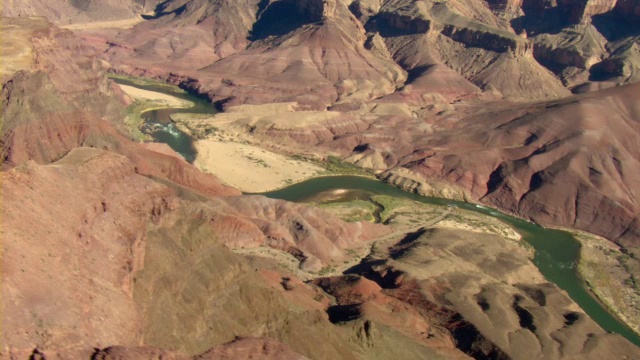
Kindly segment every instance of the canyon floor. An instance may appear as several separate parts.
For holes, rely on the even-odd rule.
[[[640,351],[628,338],[604,330],[559,287],[547,279],[533,263],[534,252],[519,233],[496,218],[459,208],[340,188],[292,202],[247,193],[271,190],[325,175],[352,174],[372,182],[374,177],[409,192],[481,204],[548,227],[570,229],[581,243],[578,270],[600,301],[638,333],[638,272],[640,261],[640,38],[638,0],[618,1],[507,2],[406,0],[157,0],[61,1],[28,0],[2,3],[2,121],[0,130],[2,202],[2,323],[0,358],[15,359],[603,359],[638,359]],[[170,124],[193,138],[193,164],[164,143],[154,142],[141,115],[145,110],[190,107],[205,106],[210,114],[171,114]],[[112,79],[162,87],[175,96],[118,84]],[[198,98],[191,102],[179,98],[184,94]]]

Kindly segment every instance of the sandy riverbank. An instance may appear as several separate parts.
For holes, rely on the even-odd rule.
[[[107,21],[97,21],[95,22],[79,23],[59,26],[62,28],[73,30],[89,30],[108,29],[112,28],[117,29],[128,29],[145,20],[140,16],[135,16],[137,17],[126,19],[115,20]]]
[[[203,171],[214,174],[224,182],[245,192],[263,192],[283,187],[318,175],[325,170],[321,167],[307,162],[294,159],[251,145],[238,142],[210,139],[196,141],[195,146],[198,153],[194,165]]]
[[[325,169],[317,165],[292,158],[242,142],[236,134],[226,133],[224,138],[216,137],[195,141],[194,145],[198,154],[193,164],[201,170],[215,175],[223,182],[244,192],[263,192],[280,188],[321,174]],[[135,99],[149,101],[152,108],[171,107],[187,108],[193,106],[191,102],[169,95],[125,85],[119,85],[124,92]],[[188,132],[190,129],[182,129]]]
[[[155,103],[160,103],[157,105],[166,105],[166,107],[177,108],[188,108],[194,105],[191,101],[184,100],[177,97],[162,93],[158,92],[140,89],[132,86],[124,85],[120,84],[119,87],[128,95],[135,99],[151,101]]]
[[[590,290],[600,302],[636,333],[640,335],[640,284],[637,284],[640,267],[640,261],[632,254],[622,252],[620,248],[608,240],[596,235],[570,229],[570,231],[581,244],[580,257],[578,272],[585,281]]]

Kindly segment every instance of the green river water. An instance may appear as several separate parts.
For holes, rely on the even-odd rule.
[[[126,85],[146,90],[158,92],[169,95],[192,102],[194,105],[189,108],[168,108],[145,111],[140,114],[144,121],[141,131],[145,134],[150,135],[155,141],[167,144],[175,151],[184,157],[188,162],[192,163],[195,159],[196,151],[193,144],[193,139],[188,135],[176,127],[170,117],[173,114],[183,113],[212,114],[217,113],[214,107],[209,101],[184,92],[172,91],[168,91],[167,87],[159,86],[151,84],[146,85],[142,85],[136,82],[120,78],[114,78],[113,80],[118,84]]]
[[[607,310],[594,298],[577,272],[577,267],[579,259],[580,244],[570,233],[561,230],[547,229],[533,223],[513,217],[494,209],[464,202],[424,196],[406,192],[377,180],[355,176],[333,176],[316,178],[289,186],[283,189],[261,194],[268,197],[295,202],[303,202],[322,192],[337,189],[355,190],[366,191],[372,194],[377,194],[409,199],[425,203],[444,206],[453,206],[464,209],[495,217],[516,229],[535,250],[535,255],[533,262],[547,279],[566,291],[573,300],[596,322],[607,331],[621,334],[635,344],[640,346],[640,337]]]
[[[283,189],[261,194],[268,197],[296,202],[303,202],[322,192],[337,189],[365,191],[372,194],[378,194],[410,199],[425,203],[444,206],[453,206],[495,217],[516,229],[535,250],[534,263],[546,278],[566,291],[571,298],[596,322],[607,331],[620,334],[640,347],[640,337],[607,310],[589,291],[576,269],[579,260],[580,244],[571,234],[565,231],[544,228],[538,225],[508,215],[494,209],[458,201],[423,196],[406,192],[377,180],[358,176],[332,176],[316,178],[289,186]],[[121,79],[114,79],[117,83],[136,87],[147,90],[161,92],[194,102],[194,107],[186,109],[164,109],[145,112],[141,114],[145,121],[142,131],[152,136],[155,141],[166,143],[190,162],[194,160],[196,154],[191,137],[175,127],[170,118],[171,113],[207,113],[211,114],[216,112],[212,104],[200,98],[184,93],[168,92],[166,88],[152,85],[141,85]]]

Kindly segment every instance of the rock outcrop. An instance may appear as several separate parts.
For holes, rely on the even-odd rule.
[[[636,77],[622,76],[637,67],[635,57],[624,56],[624,66],[613,53],[609,35],[603,37],[591,23],[592,16],[614,17],[634,12],[632,2],[601,1],[519,2],[481,2],[474,0],[451,1],[447,3],[392,1],[354,1],[348,5],[341,1],[245,1],[231,4],[223,1],[207,2],[193,1],[171,1],[161,4],[153,18],[115,36],[110,31],[100,36],[93,32],[88,39],[104,53],[103,58],[118,71],[175,81],[225,104],[261,103],[295,101],[315,109],[321,109],[338,102],[358,102],[394,93],[397,88],[404,89],[411,99],[424,90],[411,82],[418,80],[423,84],[440,81],[440,75],[424,73],[424,69],[437,65],[454,70],[445,79],[451,79],[455,73],[483,89],[516,100],[560,98],[569,94],[567,88],[616,77],[617,82],[633,82]],[[453,94],[471,94],[474,90],[456,78],[446,90]],[[419,43],[422,60],[407,65],[407,50]],[[590,75],[591,66],[600,63],[596,76]],[[303,84],[315,83],[313,90]],[[408,79],[402,70],[409,72]]]
[[[639,85],[633,84],[551,104],[475,115],[460,123],[446,137],[444,132],[421,149],[426,156],[417,156],[418,150],[400,162],[427,178],[457,184],[468,191],[475,198],[544,224],[552,224],[575,227],[599,234],[626,246],[638,246],[638,205],[634,195],[640,174],[635,171],[639,156],[637,152],[638,112],[636,97]]]
[[[366,345],[356,335],[359,328],[333,326],[325,310],[329,302],[323,293],[267,260],[253,259],[233,253],[228,248],[248,248],[264,245],[285,250],[286,238],[301,250],[291,252],[307,261],[329,257],[342,262],[344,252],[336,252],[363,240],[364,225],[346,223],[317,209],[259,197],[207,198],[190,190],[137,174],[133,163],[124,156],[98,149],[77,148],[55,163],[43,166],[31,161],[2,173],[4,196],[2,206],[3,227],[3,309],[2,356],[26,358],[34,354],[52,358],[137,358],[162,355],[171,358],[204,358],[233,354],[241,357],[250,355],[306,357],[368,358],[377,353],[389,354],[390,341],[402,341],[408,348],[390,353],[429,356],[435,351],[397,333],[391,329],[383,329]],[[276,339],[287,344],[288,349],[275,341],[254,340],[231,343],[238,335]],[[249,242],[241,222],[256,228],[256,241]],[[317,348],[317,340],[326,346]]]
[[[51,21],[58,25],[62,25],[127,19],[132,19],[139,15],[153,10],[156,5],[162,1],[158,0],[82,0],[35,0],[31,1],[11,1],[3,2],[2,9],[2,17],[18,17],[45,16]]]

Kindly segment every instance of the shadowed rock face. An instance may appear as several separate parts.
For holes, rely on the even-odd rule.
[[[640,3],[636,0],[623,0],[617,2],[616,5],[615,10],[621,15],[628,18],[636,18],[640,17]]]

